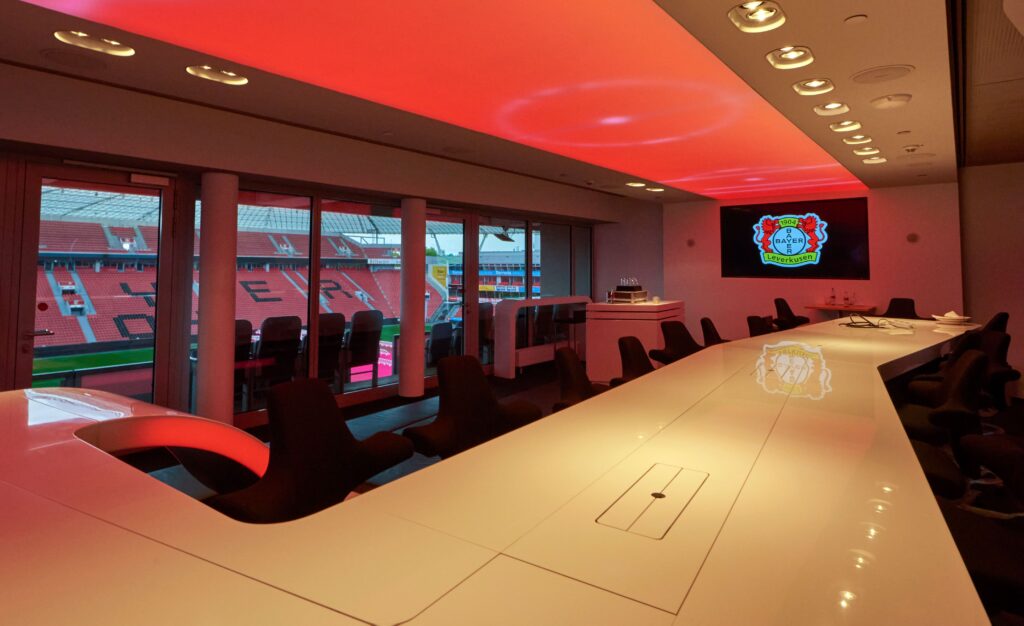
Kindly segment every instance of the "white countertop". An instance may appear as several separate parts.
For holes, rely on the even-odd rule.
[[[0,584],[20,598],[72,595],[63,612],[31,611],[32,601],[19,602],[19,624],[53,624],[55,614],[77,624],[112,623],[108,607],[124,602],[132,579],[157,586],[171,578],[178,609],[166,612],[159,594],[134,595],[135,610],[155,623],[181,623],[183,614],[224,617],[244,606],[246,622],[330,623],[358,620],[371,623],[488,624],[984,624],[988,622],[883,385],[878,368],[897,373],[931,356],[949,336],[922,320],[908,336],[844,327],[828,322],[713,347],[543,420],[303,520],[259,527],[233,521],[73,437],[75,429],[107,416],[81,408],[98,399],[115,414],[117,397],[95,393],[75,408],[10,391],[0,396],[0,508],[21,512],[0,517]],[[89,573],[72,581],[62,569],[66,563]],[[134,402],[128,412],[167,411]]]

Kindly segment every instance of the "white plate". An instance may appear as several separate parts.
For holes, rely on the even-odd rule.
[[[969,316],[959,316],[937,315],[933,314],[932,317],[937,321],[941,322],[945,321],[947,322],[964,323],[972,318]]]
[[[941,325],[967,325],[969,318],[946,318],[936,317],[936,322]]]

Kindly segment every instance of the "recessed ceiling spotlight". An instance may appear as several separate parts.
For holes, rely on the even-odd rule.
[[[189,74],[201,78],[233,86],[238,86],[245,85],[249,82],[247,78],[232,71],[215,68],[209,65],[196,65],[194,66],[189,66],[185,69]]]
[[[865,14],[856,14],[845,18],[844,23],[849,24],[860,24],[866,22],[869,17]]]
[[[729,11],[728,16],[731,22],[741,31],[747,33],[757,33],[770,31],[783,25],[786,20],[785,15],[781,8],[776,2],[768,1],[759,1],[755,2],[746,2],[736,6]]]
[[[800,68],[811,64],[814,60],[813,54],[809,48],[804,46],[786,46],[769,52],[765,57],[774,68],[784,70]]]
[[[851,132],[860,129],[861,125],[859,122],[851,120],[845,120],[843,121],[830,124],[829,128],[835,132]]]
[[[882,164],[887,162],[887,158],[880,156],[873,156],[868,158],[863,159],[863,163],[871,165],[878,164]]]
[[[891,109],[903,107],[911,101],[913,95],[903,93],[905,94],[890,94],[874,99],[870,101],[871,106],[878,109]]]
[[[909,154],[917,153],[920,149],[924,147],[923,144],[910,144],[902,147],[903,151]]]
[[[853,150],[854,154],[860,156],[869,156],[877,154],[881,151],[874,147],[865,147]]]
[[[799,94],[805,96],[812,96],[819,95],[830,92],[834,89],[834,84],[828,79],[816,78],[797,82],[793,84],[793,89]]]
[[[862,134],[858,134],[850,137],[843,138],[843,142],[849,145],[856,145],[870,143],[873,139],[870,137]]]
[[[849,112],[849,106],[844,103],[838,102],[831,102],[824,104],[815,106],[813,110],[818,116],[831,116],[843,114]]]
[[[649,187],[645,190],[652,192],[658,193],[666,191],[663,189],[665,188],[655,187]]]
[[[897,135],[906,135],[911,133],[911,131],[909,130],[901,130],[896,132]]]
[[[70,31],[57,31],[53,33],[54,37],[63,43],[113,56],[124,57],[134,56],[135,52],[133,48],[115,40],[93,36],[78,30]]]
[[[636,188],[641,188],[646,186],[646,184],[642,182],[628,182],[627,181],[626,186]]]

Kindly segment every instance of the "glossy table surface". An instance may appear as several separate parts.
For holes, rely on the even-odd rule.
[[[149,623],[201,623],[635,624],[985,624],[987,619],[885,390],[883,380],[928,360],[961,329],[916,320],[910,330],[851,329],[829,322],[717,346],[388,485],[299,521],[261,526],[238,523],[74,437],[77,428],[116,417],[174,412],[100,393],[68,390],[0,393],[0,540],[0,584],[14,599],[12,624],[127,623],[144,614]]]

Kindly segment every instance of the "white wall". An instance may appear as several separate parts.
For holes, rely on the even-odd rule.
[[[712,318],[723,337],[747,337],[746,319],[747,314],[774,315],[773,298],[785,297],[797,314],[805,314],[804,305],[823,302],[833,286],[841,300],[843,291],[855,292],[857,302],[875,304],[883,310],[892,296],[906,296],[916,299],[918,314],[942,313],[950,309],[963,310],[960,255],[960,230],[957,183],[873,189],[867,192],[868,200],[871,280],[721,278],[720,261],[719,208],[721,204],[747,204],[847,197],[851,194],[823,194],[726,203],[709,201],[669,204],[664,207],[664,276],[666,297],[684,300],[688,328],[700,339],[699,318],[707,316]],[[916,244],[906,241],[910,232],[919,235]]]
[[[1010,314],[1008,331],[1014,338],[1011,344],[1009,362],[1019,368],[1024,367],[1024,163],[1005,164],[962,168],[959,173],[962,228],[965,302],[967,310],[979,319],[986,319],[996,312],[1005,311]],[[1019,385],[1018,391],[1024,391]]]
[[[648,211],[637,212],[617,224],[598,224],[594,230],[595,264],[594,289],[593,300],[600,301],[606,291],[614,289],[621,277],[636,277],[652,296],[657,295],[665,297],[667,285],[663,266],[662,211]],[[666,249],[675,243],[670,241]]]

